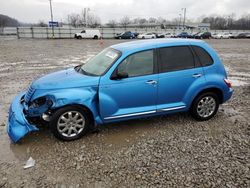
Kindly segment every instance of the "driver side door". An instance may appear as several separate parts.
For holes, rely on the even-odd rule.
[[[100,113],[102,118],[104,122],[108,122],[115,121],[122,119],[131,119],[136,117],[141,116],[152,114],[156,112],[156,104],[158,76],[156,73],[155,50],[148,50],[144,51],[138,52],[128,56],[119,64],[115,70],[112,75],[117,75],[107,80],[100,80],[99,91],[99,95]],[[119,78],[119,74],[123,75],[127,75],[127,77]]]

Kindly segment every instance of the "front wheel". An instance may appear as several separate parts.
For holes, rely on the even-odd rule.
[[[72,141],[80,138],[85,135],[91,126],[91,119],[89,114],[87,110],[78,106],[68,106],[58,110],[53,114],[52,119],[50,123],[50,127],[52,132],[55,137],[61,140],[66,141]]]
[[[215,93],[211,92],[207,92],[200,95],[194,100],[190,111],[192,116],[196,119],[200,121],[203,121],[211,119],[211,118],[217,113],[219,105],[219,101],[218,97]]]

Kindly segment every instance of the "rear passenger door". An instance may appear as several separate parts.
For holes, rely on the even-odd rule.
[[[159,70],[158,90],[157,107],[157,111],[169,111],[174,110],[183,109],[187,107],[187,102],[191,99],[187,98],[187,94],[194,84],[200,82],[204,83],[205,81],[203,70],[196,60],[193,52],[189,45],[185,46],[176,46],[160,48],[157,51]]]

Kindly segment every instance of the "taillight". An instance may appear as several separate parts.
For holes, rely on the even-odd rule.
[[[224,79],[224,81],[229,88],[231,88],[232,87],[232,83],[227,79]]]

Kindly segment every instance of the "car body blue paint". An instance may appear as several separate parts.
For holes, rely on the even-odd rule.
[[[186,111],[189,110],[193,100],[203,89],[216,88],[222,91],[223,95],[223,102],[227,101],[231,96],[233,91],[224,83],[223,79],[227,78],[225,70],[217,54],[209,45],[202,41],[189,39],[155,39],[151,40],[136,41],[117,44],[110,47],[121,52],[121,55],[107,71],[101,76],[87,76],[75,71],[73,68],[49,74],[42,77],[34,81],[31,85],[32,92],[29,97],[30,103],[39,98],[44,97],[52,102],[51,106],[45,106],[35,109],[29,109],[30,104],[23,103],[25,92],[20,93],[13,101],[10,108],[7,132],[11,139],[16,142],[29,132],[38,130],[35,126],[29,123],[28,118],[34,116],[41,117],[46,110],[55,110],[70,105],[83,105],[91,111],[96,124],[100,124],[143,117]],[[110,79],[112,74],[117,67],[128,55],[145,50],[155,49],[163,47],[174,46],[180,46],[182,45],[195,45],[204,48],[210,55],[214,61],[213,65],[205,67],[199,67],[191,69],[162,73],[156,73],[149,75],[134,77],[118,80],[114,80]],[[144,83],[148,80],[156,80],[157,84],[148,85]],[[189,75],[198,74],[205,75],[199,78],[194,78]],[[26,114],[22,113],[26,110]]]
[[[28,122],[25,117],[23,113],[23,106],[20,102],[21,99],[25,93],[26,92],[23,92],[16,96],[11,105],[9,111],[9,116],[7,126],[7,132],[9,136],[13,141],[14,142],[16,142],[28,133],[32,131],[37,131],[38,129],[33,125]]]

